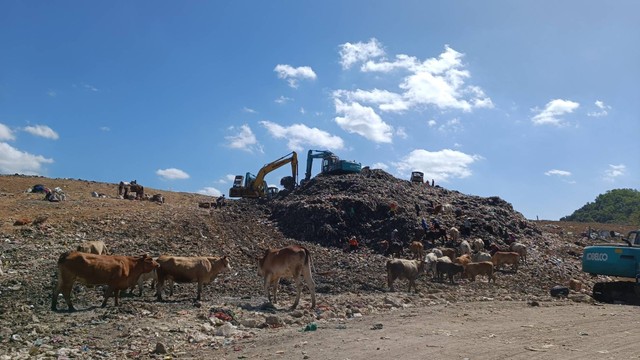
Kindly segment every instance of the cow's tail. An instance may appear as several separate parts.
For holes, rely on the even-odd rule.
[[[60,264],[64,263],[67,259],[67,258],[71,252],[69,251],[62,253],[59,258],[57,263]]]
[[[310,267],[313,271],[315,273],[317,272],[311,258],[311,254],[309,250],[307,248],[303,247],[305,253],[305,257],[304,264],[306,266],[310,266]]]

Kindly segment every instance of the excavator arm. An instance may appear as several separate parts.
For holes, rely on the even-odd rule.
[[[292,176],[294,180],[297,179],[298,171],[298,163],[297,154],[295,151],[263,166],[258,173],[252,187],[252,189],[262,196],[266,193],[266,190],[264,178],[267,174],[291,162]]]
[[[329,151],[315,150],[309,150],[308,152],[306,168],[305,176],[304,181],[306,181],[310,180],[311,176],[312,167],[313,159],[320,158],[325,158],[329,157],[333,155],[333,153]],[[313,153],[316,152],[315,154]]]
[[[264,179],[267,174],[291,162],[292,175],[291,177],[294,184],[296,183],[298,174],[298,161],[296,152],[293,152],[263,166],[255,176],[248,174],[245,180],[245,186],[240,189],[236,187],[231,189],[230,194],[235,197],[252,198],[267,196],[267,185]]]

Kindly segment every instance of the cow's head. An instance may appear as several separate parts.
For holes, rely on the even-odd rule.
[[[223,264],[223,270],[221,271],[231,271],[232,267],[231,269],[230,262],[228,256],[224,255],[223,257],[218,260]]]
[[[264,249],[263,255],[261,256],[256,256],[254,259],[258,269],[258,275],[263,277],[264,273],[264,264],[270,252],[270,249]]]
[[[160,266],[154,259],[146,254],[144,254],[137,257],[136,256],[136,260],[142,263],[143,263],[143,269],[145,272],[149,272],[153,270],[154,269],[161,267]]]

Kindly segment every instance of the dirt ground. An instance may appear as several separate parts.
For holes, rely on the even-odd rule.
[[[535,306],[522,302],[488,302],[460,303],[423,308],[410,308],[344,321],[329,322],[319,325],[316,331],[303,331],[299,328],[287,328],[264,332],[258,337],[238,343],[234,349],[226,350],[224,359],[399,359],[531,359],[640,359],[640,346],[637,332],[640,327],[640,314],[637,307],[622,305],[594,305],[568,302]]]

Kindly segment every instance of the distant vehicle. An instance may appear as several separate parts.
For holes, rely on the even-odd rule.
[[[264,197],[271,198],[278,194],[278,187],[268,187],[267,183],[264,179],[267,174],[276,169],[289,163],[291,163],[292,175],[286,177],[281,180],[282,185],[284,182],[286,190],[293,190],[297,183],[298,168],[297,152],[293,152],[263,166],[256,175],[247,172],[245,176],[239,175],[235,176],[233,187],[229,191],[229,197],[252,198],[260,198]]]
[[[600,282],[595,284],[593,288],[593,298],[598,301],[612,303],[619,301],[635,304],[640,304],[640,230],[636,230],[628,233],[627,239],[623,239],[626,245],[610,243],[585,247],[582,258],[582,270],[587,273],[594,275],[602,275],[629,278],[630,281],[620,281]]]
[[[411,176],[410,181],[413,183],[424,183],[424,173],[419,171],[413,171],[411,174]]]
[[[309,150],[308,152],[305,177],[301,182],[301,184],[310,180],[313,160],[318,158],[322,159],[321,173],[334,175],[341,174],[360,173],[362,169],[361,163],[353,161],[342,160],[335,154],[327,150]]]

